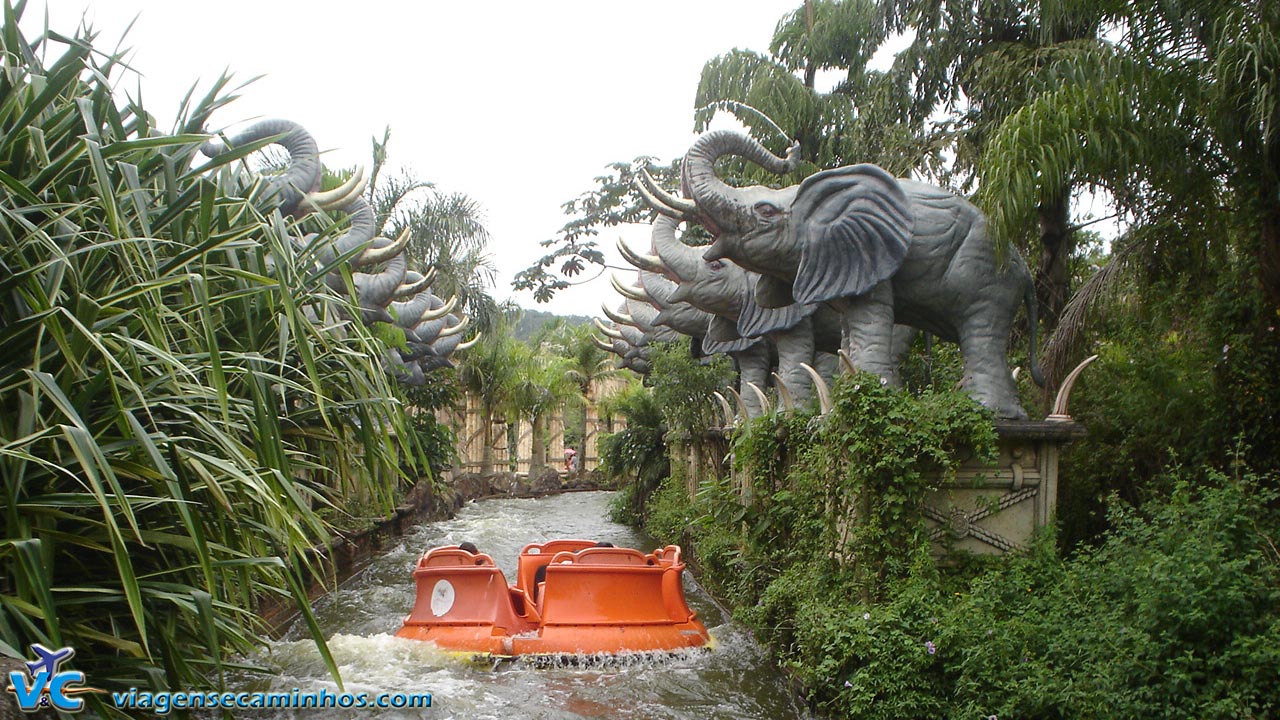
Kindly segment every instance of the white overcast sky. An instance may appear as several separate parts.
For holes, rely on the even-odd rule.
[[[169,128],[181,97],[196,83],[202,93],[225,70],[241,82],[264,76],[241,91],[241,97],[211,119],[213,131],[262,117],[282,117],[304,124],[326,151],[325,164],[337,167],[369,162],[371,139],[391,126],[390,166],[407,167],[445,192],[462,192],[481,203],[499,273],[495,296],[562,314],[599,314],[600,303],[620,300],[608,287],[608,273],[591,283],[558,294],[553,303],[536,305],[531,293],[511,290],[511,277],[546,252],[537,242],[553,237],[566,220],[559,206],[589,189],[608,163],[647,154],[665,161],[683,154],[692,140],[693,99],[703,62],[737,47],[765,52],[778,19],[802,4],[801,0],[544,0],[537,2],[378,0],[287,2],[276,0],[220,0],[198,3],[180,0],[50,0],[49,27],[70,35],[85,18],[99,34],[94,46],[113,50],[132,21],[123,43],[139,76],[121,75],[119,91],[137,92],[164,128]],[[605,229],[599,239],[612,264],[623,265],[612,244],[621,233],[636,247],[647,243],[647,228]],[[22,25],[29,38],[42,28],[45,8],[39,0],[29,3]]]

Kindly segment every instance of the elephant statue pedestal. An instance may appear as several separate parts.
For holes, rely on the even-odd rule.
[[[998,439],[998,454],[995,463],[986,463],[973,459],[965,460],[952,478],[940,480],[939,489],[926,498],[923,511],[936,556],[943,558],[956,551],[983,554],[999,554],[1026,549],[1036,530],[1053,522],[1057,500],[1059,460],[1063,446],[1086,435],[1084,425],[1071,421],[997,421],[996,428]]]

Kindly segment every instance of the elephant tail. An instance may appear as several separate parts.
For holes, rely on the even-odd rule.
[[[1034,282],[1028,277],[1024,291],[1024,300],[1027,311],[1029,335],[1029,361],[1031,376],[1036,385],[1043,388],[1046,384],[1044,374],[1037,360],[1036,353],[1038,322],[1038,303],[1035,291]]]

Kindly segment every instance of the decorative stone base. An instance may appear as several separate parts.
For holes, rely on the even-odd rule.
[[[963,461],[954,478],[945,480],[926,500],[923,510],[937,555],[944,555],[957,551],[984,554],[997,554],[1025,549],[1036,530],[1053,522],[1057,502],[1058,465],[1062,446],[1085,435],[1084,425],[1073,422],[1051,421],[997,422],[998,456],[994,463],[983,463],[971,458]]]

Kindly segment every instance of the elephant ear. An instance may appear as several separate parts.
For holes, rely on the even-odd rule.
[[[708,328],[705,339],[712,342],[721,343],[731,342],[741,337],[735,324],[731,321],[725,318],[718,316],[712,316],[708,323]]]
[[[701,342],[701,350],[705,355],[724,354],[744,351],[761,342],[761,340],[754,338],[739,338],[730,342],[718,342],[703,338]]]
[[[820,172],[807,178],[798,189],[789,230],[802,252],[792,294],[799,303],[814,303],[865,293],[898,270],[906,256],[914,224],[908,199],[898,180],[877,165],[861,164]]]
[[[743,299],[737,325],[737,333],[744,337],[758,337],[766,333],[792,328],[804,319],[812,315],[817,309],[818,305],[802,305],[794,302],[780,307],[763,307],[757,302],[752,301],[753,296],[759,298],[761,291],[761,286],[767,283],[778,283],[777,279],[766,276],[755,275],[749,282],[754,283],[754,291],[748,290]]]
[[[794,304],[795,300],[792,294],[791,283],[772,276],[758,276],[754,283],[754,302],[763,308],[780,308]]]

